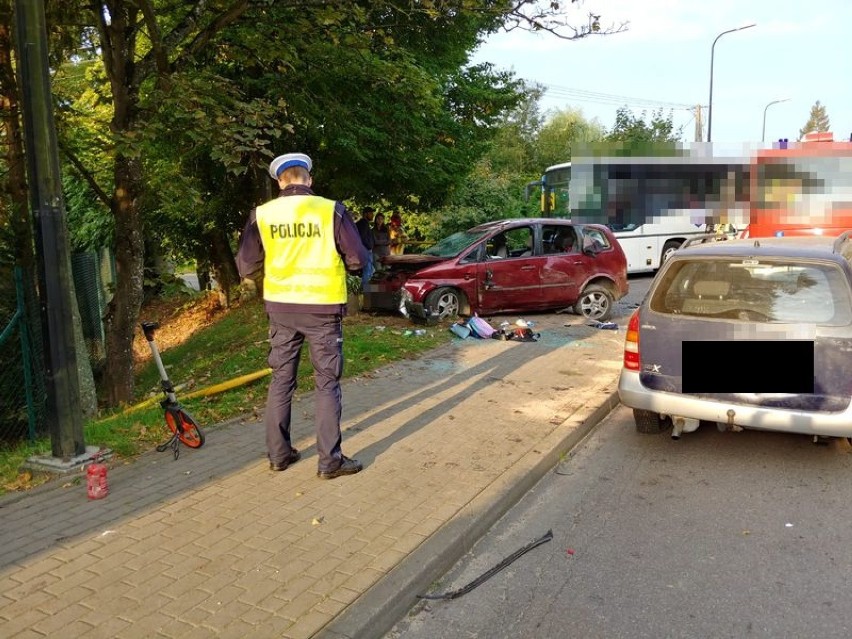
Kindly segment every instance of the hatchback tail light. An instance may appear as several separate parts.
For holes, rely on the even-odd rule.
[[[637,309],[631,316],[628,324],[625,341],[623,363],[624,368],[630,370],[640,370],[639,335],[639,310]]]

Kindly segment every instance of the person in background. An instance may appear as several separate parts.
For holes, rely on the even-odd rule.
[[[236,261],[241,278],[249,277],[263,269],[263,295],[269,322],[270,351],[268,361],[272,374],[264,417],[269,468],[274,471],[283,471],[300,459],[300,453],[291,444],[291,420],[292,398],[297,386],[297,372],[303,343],[307,339],[314,372],[316,439],[319,479],[330,479],[359,472],[363,464],[342,454],[340,425],[342,406],[340,380],[343,372],[342,319],[347,307],[346,272],[359,272],[369,262],[369,254],[363,245],[356,227],[342,203],[315,195],[312,189],[312,160],[305,154],[290,153],[274,158],[268,171],[281,189],[280,196],[253,209],[241,237]]]
[[[372,225],[374,210],[372,207],[365,207],[362,211],[359,219],[356,223],[362,242],[367,250],[372,254],[375,242],[374,241]],[[362,291],[367,291],[367,285],[375,270],[372,259],[369,259],[362,272]]]
[[[404,253],[405,245],[407,238],[402,227],[401,217],[399,213],[395,213],[391,216],[389,229],[390,243],[390,255],[401,255]]]
[[[390,255],[390,236],[389,228],[385,223],[385,215],[379,212],[375,217],[375,222],[373,228],[373,234],[374,244],[373,251],[374,265],[376,269],[380,268],[382,258]]]

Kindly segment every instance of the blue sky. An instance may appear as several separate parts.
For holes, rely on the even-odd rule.
[[[585,0],[569,9],[569,19],[574,25],[587,22],[589,13],[599,14],[602,27],[629,21],[626,33],[564,42],[552,35],[516,31],[492,35],[475,53],[474,62],[489,61],[499,68],[512,70],[520,77],[547,85],[548,90],[541,104],[544,109],[580,108],[585,116],[611,128],[618,108],[626,103],[636,114],[662,106],[668,115],[669,104],[677,105],[672,113],[676,127],[682,125],[684,142],[695,140],[694,104],[704,105],[704,140],[707,135],[707,106],[709,102],[711,50],[715,37],[724,31],[755,22],[757,26],[721,36],[715,46],[713,82],[712,137],[715,152],[760,145],[766,109],[766,145],[779,138],[796,139],[817,99],[826,107],[835,139],[848,139],[852,133],[852,0]],[[786,98],[790,100],[767,107],[771,101]]]

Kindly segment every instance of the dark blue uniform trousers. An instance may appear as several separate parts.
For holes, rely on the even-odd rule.
[[[273,372],[268,394],[265,416],[266,438],[269,461],[276,464],[285,462],[292,451],[290,434],[292,399],[297,386],[297,372],[303,343],[307,338],[315,381],[315,415],[318,467],[319,471],[334,471],[342,462],[340,421],[342,409],[340,381],[342,375],[343,357],[342,316],[330,314],[289,313],[269,313],[270,352],[268,362]]]

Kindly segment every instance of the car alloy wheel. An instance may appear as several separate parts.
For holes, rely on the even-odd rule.
[[[450,288],[440,288],[430,294],[427,306],[433,315],[437,315],[441,319],[457,317],[461,309],[461,301],[458,293]]]
[[[587,319],[602,321],[607,320],[612,311],[612,296],[606,289],[596,286],[592,286],[585,290],[576,304],[574,309],[577,314],[581,315]]]

